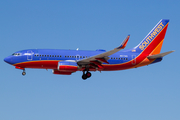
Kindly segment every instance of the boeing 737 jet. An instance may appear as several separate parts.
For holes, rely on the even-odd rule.
[[[131,49],[125,50],[121,50],[125,48],[130,36],[129,34],[118,48],[117,47],[112,50],[108,51],[100,49],[94,51],[84,50],[72,50],[50,49],[32,49],[24,50],[16,52],[9,56],[4,59],[4,61],[16,67],[15,68],[23,70],[22,75],[26,75],[25,68],[48,69],[53,69],[53,74],[66,75],[70,75],[78,71],[83,71],[82,79],[85,80],[91,76],[91,71],[112,71],[129,69],[144,66],[155,63],[160,62],[164,56],[175,51],[163,52],[165,53],[160,53],[161,49],[169,22],[169,20],[165,19],[161,19],[157,24],[139,44],[135,47]]]

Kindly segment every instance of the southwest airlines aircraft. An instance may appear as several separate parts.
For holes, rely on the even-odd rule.
[[[26,75],[25,68],[50,69],[53,69],[53,74],[66,75],[70,75],[77,71],[83,71],[82,79],[85,80],[91,76],[90,71],[109,71],[122,70],[140,67],[155,63],[161,61],[164,56],[175,51],[164,52],[166,53],[160,53],[161,49],[164,39],[169,22],[170,21],[166,19],[161,19],[157,24],[139,44],[135,47],[131,49],[125,50],[118,52],[125,48],[130,36],[128,35],[119,47],[109,51],[104,51],[106,50],[99,49],[95,51],[79,50],[69,50],[47,49],[31,49],[19,51],[12,54],[12,55],[5,58],[4,61],[16,67],[15,68],[23,70],[22,75]]]

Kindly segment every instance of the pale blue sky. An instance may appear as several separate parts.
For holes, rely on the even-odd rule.
[[[179,23],[180,15],[180,1],[161,0],[161,1],[154,0],[148,1],[140,0],[136,1],[128,0],[103,0],[99,1],[81,0],[75,1],[71,0],[67,1],[63,0],[32,0],[28,1],[18,0],[0,1],[0,48],[1,52],[0,85],[0,119],[3,120],[92,120],[180,120],[180,92],[179,55],[179,39],[180,27]],[[159,21],[161,19],[170,19],[169,25],[161,53],[175,49],[177,51],[165,57],[162,62],[152,65],[130,70],[109,72],[92,72],[92,77],[84,82],[81,78],[82,72],[75,73],[70,76],[54,75],[51,70],[26,69],[27,75],[21,76],[22,71],[14,68],[3,61],[4,58],[19,50],[35,48],[70,49],[92,50],[101,49],[111,50],[119,45],[129,33],[131,35],[128,43],[126,49],[136,46]]]

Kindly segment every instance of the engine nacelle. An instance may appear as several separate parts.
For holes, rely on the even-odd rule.
[[[58,68],[57,69],[58,71],[71,72],[76,72],[78,70],[78,66],[76,62],[64,61],[62,61],[58,63]]]
[[[73,73],[71,72],[65,72],[57,70],[53,70],[53,74],[66,75],[71,75]]]

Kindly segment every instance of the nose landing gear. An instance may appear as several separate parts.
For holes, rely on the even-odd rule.
[[[14,67],[17,69],[23,70],[22,75],[25,76],[26,75],[25,68],[17,66]]]
[[[85,80],[86,80],[86,79],[91,77],[91,74],[88,70],[85,74],[85,71],[83,71],[82,79]]]
[[[26,75],[25,68],[22,73],[23,77],[24,76]]]

